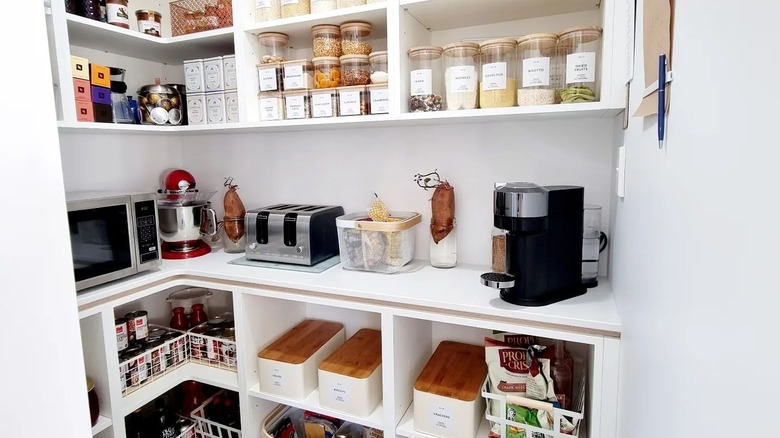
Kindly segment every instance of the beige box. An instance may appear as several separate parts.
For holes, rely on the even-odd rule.
[[[258,353],[258,373],[260,390],[264,392],[294,399],[302,400],[309,396],[318,385],[317,368],[320,362],[330,355],[345,342],[345,330],[343,324],[319,320],[305,320]]]
[[[71,69],[73,78],[83,79],[89,81],[90,79],[90,72],[89,63],[88,59],[76,56],[71,55]]]
[[[372,329],[361,329],[343,345],[321,363],[318,368],[319,386],[319,400],[321,406],[360,417],[369,417],[382,399],[382,365],[381,331]]]
[[[446,438],[472,438],[476,435],[485,410],[485,403],[481,393],[481,386],[487,373],[487,368],[484,357],[484,347],[449,341],[442,341],[420,374],[414,385],[414,429],[419,432]]]

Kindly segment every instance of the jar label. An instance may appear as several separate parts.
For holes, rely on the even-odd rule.
[[[202,64],[193,64],[191,65],[185,65],[185,80],[186,90],[188,93],[197,92],[203,92],[203,79]]]
[[[258,71],[260,87],[260,91],[275,91],[278,89],[277,76],[276,68],[272,67],[270,68],[259,68]]]
[[[158,37],[161,36],[161,24],[153,20],[138,20],[138,30],[142,33]]]
[[[348,91],[346,92],[339,92],[340,106],[340,115],[348,116],[349,115],[360,115],[361,113],[360,97],[361,93],[360,91]]]
[[[321,117],[331,117],[334,115],[333,100],[333,95],[331,94],[319,93],[321,94],[313,94],[311,97],[312,111],[312,116],[316,118]]]
[[[221,66],[221,62],[220,64],[210,64],[205,66],[205,82],[206,90],[222,90]]]
[[[286,119],[301,119],[306,118],[305,107],[305,98],[302,94],[301,96],[289,96],[285,97],[286,113]]]
[[[536,58],[531,58],[523,59],[523,87],[546,86],[550,85],[550,57],[538,57]]]
[[[410,87],[412,96],[425,96],[433,94],[432,89],[432,69],[420,69],[410,71]]]
[[[284,86],[285,90],[305,88],[305,84],[303,78],[303,66],[284,66]]]
[[[203,97],[189,97],[187,104],[187,109],[188,119],[190,124],[202,124],[206,121],[204,120],[203,105]]]
[[[279,98],[261,98],[260,101],[261,120],[280,120],[279,107]]]
[[[595,52],[584,52],[580,53],[575,53],[567,55],[566,68],[566,84],[577,83],[582,83],[595,82],[595,78],[596,56]]]
[[[127,10],[127,6],[115,3],[107,3],[106,8],[106,12],[107,22],[111,24],[117,25],[121,25],[129,27],[130,22],[129,17]]]
[[[298,4],[299,2],[299,0],[281,0],[281,6],[291,5],[294,4]]]
[[[507,88],[506,66],[507,67],[505,62],[499,62],[497,63],[492,63],[484,64],[482,70],[482,83],[481,88],[483,91],[504,90]]]
[[[385,114],[389,113],[389,94],[387,89],[379,89],[370,91],[371,100],[370,102],[371,114]]]
[[[271,8],[272,6],[272,0],[255,0],[255,7],[256,9],[267,8]]]
[[[227,122],[239,122],[239,105],[237,96],[235,93],[229,96],[226,96],[225,103],[226,101],[226,116]]]
[[[224,102],[222,96],[207,97],[207,105],[208,123],[224,123]]]
[[[459,92],[476,92],[477,82],[477,77],[476,68],[473,66],[454,66],[448,68],[445,73],[448,80],[448,93]]]

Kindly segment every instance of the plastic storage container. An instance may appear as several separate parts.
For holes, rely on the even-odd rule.
[[[340,57],[341,71],[341,81],[344,86],[369,85],[370,81],[370,70],[368,56],[366,55],[345,55]]]
[[[337,0],[337,7],[340,8],[344,8],[356,6],[365,5],[366,4],[366,0]]]
[[[410,95],[409,108],[410,112],[424,112],[439,111],[444,103],[442,85],[442,48],[435,46],[412,47],[408,52],[410,69]]]
[[[260,121],[272,121],[284,119],[284,107],[283,96],[281,92],[275,91],[277,92],[262,92],[257,96],[259,97],[258,101],[260,117]]]
[[[369,97],[364,86],[358,86],[342,87],[338,89],[339,101],[339,116],[344,116],[367,115],[370,113],[369,102]]]
[[[365,87],[369,95],[369,102],[370,114],[389,114],[389,99],[388,84],[375,84]]]
[[[312,35],[313,51],[314,57],[340,57],[342,54],[342,41],[340,27],[336,25],[323,24],[321,25],[312,26]]]
[[[288,61],[282,63],[283,77],[283,89],[286,91],[301,90],[306,90],[314,88],[314,75],[312,62],[305,59],[298,60]]]
[[[517,101],[519,106],[554,104],[556,100],[556,91],[557,87],[555,82],[557,65],[556,51],[558,35],[549,33],[536,33],[519,38],[517,44],[519,74],[518,79]]]
[[[389,212],[390,216],[395,221],[387,222],[373,222],[366,213],[354,213],[338,217],[336,223],[338,232],[340,256],[342,264],[345,269],[389,273],[397,272],[414,257],[415,231],[413,227],[421,222],[421,217],[419,213],[409,212]]]
[[[337,8],[337,0],[311,0],[310,9],[312,14],[334,10]]]
[[[282,18],[296,17],[297,16],[306,15],[310,13],[310,0],[281,0],[281,12]]]
[[[265,64],[280,62],[283,62],[289,59],[289,36],[283,33],[267,32],[258,35],[259,51],[259,57],[260,63]]]
[[[316,89],[337,87],[342,84],[339,58],[335,57],[318,57],[311,60],[314,68],[315,86]]]
[[[309,94],[307,90],[299,90],[295,91],[288,91],[283,93],[285,105],[285,119],[289,120],[294,119],[305,119],[310,118],[310,113]]]
[[[388,59],[386,51],[377,51],[379,52],[374,52],[369,55],[370,72],[371,76],[370,78],[372,84],[384,84],[388,82]]]
[[[340,28],[342,39],[342,55],[349,55],[356,54],[369,55],[372,51],[370,36],[372,28],[371,24],[366,22],[349,22],[341,25]]]
[[[279,19],[281,18],[281,0],[255,0],[255,22],[262,22]]]
[[[591,102],[598,100],[598,87],[597,72],[600,59],[600,50],[602,29],[598,27],[579,27],[565,30],[561,33],[558,42],[558,47],[564,67],[562,74],[564,81],[559,93],[562,103]]]
[[[338,92],[336,88],[310,90],[310,101],[312,118],[321,118],[334,117],[338,116]]]
[[[258,87],[260,92],[277,91],[281,91],[283,88],[283,76],[281,63],[270,63],[266,64],[257,64],[258,76]]]
[[[478,107],[479,63],[479,44],[468,42],[449,44],[443,48],[444,85],[446,92],[446,110],[474,109]]]
[[[511,107],[516,105],[517,90],[516,73],[516,42],[512,39],[496,39],[483,42],[480,46],[481,58],[481,71],[479,100],[481,108]]]

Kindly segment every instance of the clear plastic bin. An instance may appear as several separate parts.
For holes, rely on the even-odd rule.
[[[367,214],[362,212],[341,216],[336,219],[338,234],[341,263],[345,269],[387,273],[395,273],[414,258],[415,234],[414,226],[421,222],[421,217],[419,213],[411,212],[389,212],[392,222],[375,222],[370,219]]]

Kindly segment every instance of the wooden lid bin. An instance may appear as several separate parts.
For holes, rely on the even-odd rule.
[[[329,356],[319,366],[319,397],[321,406],[360,417],[368,417],[382,400],[381,331],[365,328],[356,333],[348,341]]]
[[[258,374],[261,391],[285,397],[296,399],[305,399],[318,386],[317,371],[317,365],[345,342],[345,330],[343,324],[319,320],[304,320],[258,353]]]
[[[481,386],[487,373],[485,358],[484,347],[451,341],[442,341],[416,380],[414,386],[414,429],[419,432],[447,438],[473,438],[477,433],[485,407],[484,399],[480,396]]]

